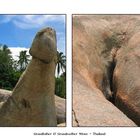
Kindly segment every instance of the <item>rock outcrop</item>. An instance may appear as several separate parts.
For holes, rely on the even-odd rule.
[[[66,127],[66,123],[62,123],[60,124],[56,125],[59,127]]]
[[[12,93],[12,96],[9,97],[6,102],[5,102],[1,105],[0,112],[0,126],[57,126],[56,114],[54,97],[55,77],[54,79],[55,73],[56,61],[57,57],[56,40],[56,34],[54,30],[50,28],[45,28],[37,33],[33,41],[32,46],[29,52],[32,56],[32,60],[23,74],[20,78]]]
[[[65,123],[66,121],[66,107],[65,109],[66,104],[65,99],[61,98],[57,96],[55,96],[55,102],[56,110],[57,120],[57,124]]]
[[[140,126],[140,78],[139,80],[140,74],[140,32],[136,33],[136,35],[135,33],[129,41],[127,46],[119,50],[116,57],[116,66],[114,72],[113,79],[114,83],[115,104],[120,109],[139,126]]]
[[[139,39],[139,35],[135,36],[140,30],[140,16],[120,15],[78,15],[73,17],[73,118],[75,126],[136,126],[135,122],[139,125],[135,120],[139,118],[140,104],[140,96],[139,91],[140,83],[138,79],[139,73],[138,74],[139,68],[138,51],[139,45],[138,47]],[[125,57],[129,57],[128,61],[125,65]],[[133,87],[130,92],[129,87]],[[135,113],[136,119],[134,119],[134,111]],[[123,111],[128,107],[127,111]],[[129,94],[131,91],[131,95]],[[137,40],[136,42],[135,37]]]
[[[5,102],[11,95],[11,91],[2,89],[0,89],[0,102]]]
[[[65,105],[66,107],[66,103],[65,99],[59,97],[55,95],[55,105],[56,111],[57,123],[58,125],[56,126],[65,126],[66,118],[66,109]],[[2,104],[8,100],[8,98],[12,95],[12,91],[0,89],[0,109],[2,105]]]
[[[74,73],[73,94],[73,126],[137,126],[118,109],[110,102],[106,100],[101,91],[97,88],[90,87],[85,81],[85,79],[76,73]]]

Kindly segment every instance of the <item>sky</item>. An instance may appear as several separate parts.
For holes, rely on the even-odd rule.
[[[39,30],[43,28],[50,27],[54,28],[56,30],[57,40],[57,49],[65,54],[65,28],[66,30],[65,23],[65,15],[0,15],[0,44],[6,44],[10,49],[13,54],[13,56],[16,60],[16,58],[19,54],[19,51],[24,50],[29,50],[30,47],[34,37],[35,37],[35,35]]]

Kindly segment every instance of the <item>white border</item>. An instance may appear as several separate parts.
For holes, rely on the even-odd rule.
[[[65,128],[46,128],[42,127],[36,128],[37,127],[24,128],[20,127],[16,128],[4,128],[0,127],[0,135],[1,139],[7,140],[12,139],[16,140],[35,139],[39,139],[37,140],[43,139],[45,140],[49,138],[53,138],[60,139],[62,140],[70,137],[71,138],[90,139],[106,139],[110,140],[115,139],[120,139],[118,138],[130,140],[134,139],[134,140],[138,138],[140,128],[130,128],[132,127],[122,128],[106,127],[102,128],[98,127],[92,127],[72,128],[71,125],[71,94],[72,90],[71,86],[71,72],[72,66],[71,62],[72,58],[71,54],[72,38],[71,23],[72,14],[140,14],[140,1],[136,0],[81,0],[0,0],[0,14],[67,14],[67,69],[67,127]],[[98,136],[94,135],[84,136],[55,136],[51,135],[51,136],[47,135],[41,136],[34,136],[33,133],[35,132],[78,132],[76,133],[83,132],[106,132],[106,136]]]

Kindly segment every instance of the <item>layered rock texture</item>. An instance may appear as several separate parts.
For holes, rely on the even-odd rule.
[[[136,126],[140,126],[140,79],[139,81],[140,73],[140,20],[140,16],[136,15],[74,15],[73,18],[73,126]]]
[[[45,28],[37,33],[33,41],[30,51],[29,51],[32,57],[32,59],[30,63],[25,71],[19,80],[12,93],[12,95],[7,98],[5,97],[7,96],[0,97],[1,98],[6,101],[1,103],[0,114],[0,126],[57,126],[57,120],[56,115],[54,90],[55,84],[55,71],[57,55],[56,42],[56,34],[54,30],[50,28]]]

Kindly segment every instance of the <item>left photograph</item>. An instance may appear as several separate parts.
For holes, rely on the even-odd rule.
[[[62,127],[66,127],[66,15],[47,15],[41,14],[37,15],[22,15],[19,14],[15,15],[0,15],[0,127]]]

